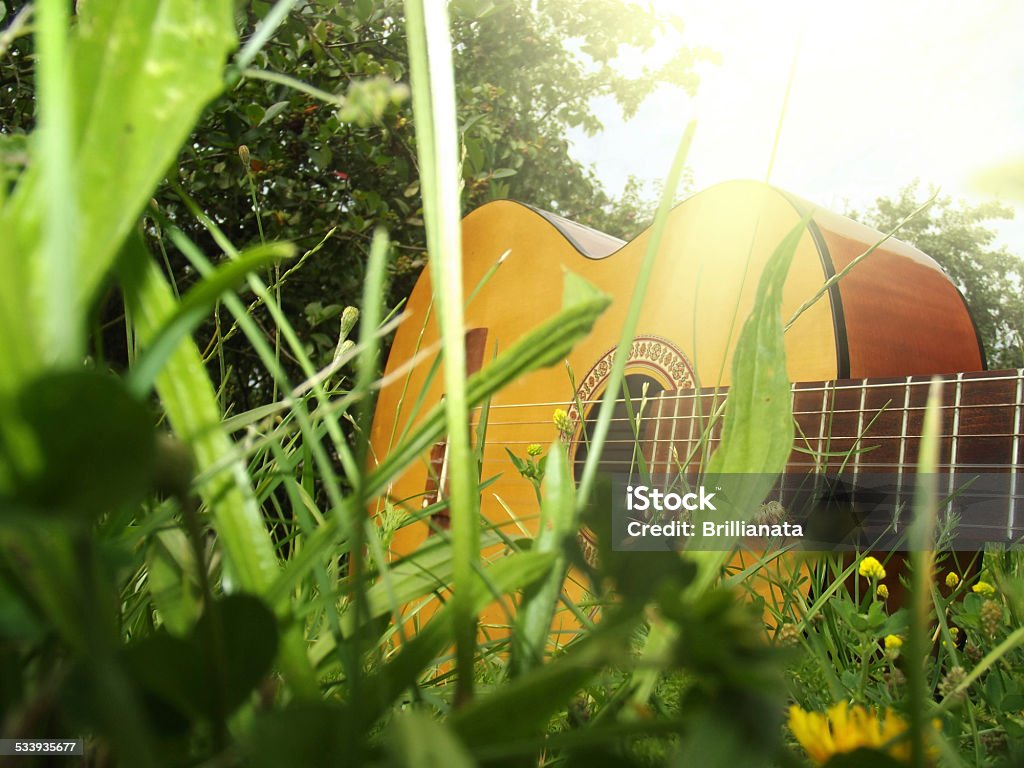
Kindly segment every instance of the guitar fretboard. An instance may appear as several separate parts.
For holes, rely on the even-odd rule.
[[[802,382],[791,387],[796,437],[786,473],[843,473],[847,475],[896,472],[898,484],[916,472],[931,375],[899,378]],[[998,525],[990,508],[984,521],[965,521],[974,525],[1002,529],[987,538],[994,540],[1020,537],[1024,523],[1024,503],[1019,498],[1024,489],[1018,482],[1022,453],[1022,417],[1024,410],[1024,370],[961,373],[943,376],[938,472],[943,473],[941,492],[951,496],[968,475],[1004,475],[1005,498],[1001,499]],[[685,472],[703,464],[720,442],[725,388],[660,393],[648,404],[643,422],[641,442],[644,458],[652,474]]]

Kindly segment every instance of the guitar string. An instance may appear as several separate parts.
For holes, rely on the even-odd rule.
[[[887,388],[910,395],[910,389],[932,384],[930,378],[919,380],[899,380],[869,383],[865,380],[849,380],[851,384],[840,384],[832,381],[804,383],[795,383],[790,389],[794,402],[799,393],[827,392],[842,393],[847,391],[863,394],[866,390]],[[707,400],[726,402],[729,389],[723,386],[722,390],[707,390],[677,391],[674,395],[663,390],[655,396],[662,401]],[[936,469],[959,469],[964,472],[986,469],[1001,469],[1006,474],[1021,467],[1021,464],[956,464],[938,463]],[[793,417],[806,416],[822,417],[827,414],[833,417],[837,414],[852,413],[885,413],[888,408],[884,406],[878,410],[846,409],[795,411]],[[1000,403],[939,405],[939,410],[960,411],[974,409],[990,410],[1002,407],[1018,408],[1019,402]],[[511,408],[557,406],[569,406],[600,403],[600,399],[582,401],[541,403],[492,404],[491,408]],[[920,439],[920,435],[879,435],[864,434],[856,436],[830,436],[830,441],[895,439],[906,440]],[[1024,373],[1024,368],[1014,372],[996,376],[980,376],[962,379],[969,382],[988,382],[1003,381],[1015,383]],[[869,469],[878,467],[904,469],[905,463],[858,462],[858,467]],[[982,433],[959,436],[969,438],[1017,438],[1019,433]],[[491,422],[488,426],[527,426],[551,423],[545,420],[534,422]],[[684,417],[672,416],[673,423],[678,419],[693,422],[704,421],[710,423],[710,419],[699,414],[692,414]],[[961,527],[1003,530],[1006,524],[992,525],[961,523]],[[821,469],[820,463],[788,463],[787,468]],[[997,498],[1009,501],[1024,498],[1024,494],[990,494],[990,498]],[[898,413],[927,410],[925,406],[913,406],[903,409],[888,409],[889,413]],[[637,445],[636,437],[625,440],[609,440],[606,445]],[[602,463],[635,466],[636,462],[632,459],[624,460],[605,459]],[[531,445],[532,441],[503,441],[491,444],[498,446]],[[655,452],[659,443],[675,444],[675,439],[654,440]],[[630,396],[630,402],[643,403],[644,397]],[[631,419],[625,417],[611,421],[632,423]],[[707,439],[712,442],[722,442],[714,436],[713,431]],[[485,462],[507,460],[482,457]],[[614,402],[623,404],[627,398],[623,397]],[[831,400],[835,401],[839,398],[834,394]],[[951,377],[942,381],[954,381]],[[653,443],[648,439],[644,444]]]
[[[912,406],[907,408],[870,408],[863,411],[859,409],[840,409],[796,411],[791,412],[794,417],[803,416],[820,417],[824,415],[861,414],[870,415],[897,414],[917,412],[923,413],[927,406]],[[1016,404],[997,405],[985,404],[968,404],[954,405],[939,405],[938,410],[943,411],[963,411],[982,410],[986,411],[1001,408],[1016,408]],[[706,421],[710,418],[707,414],[694,414],[675,416],[670,416],[662,414],[648,414],[640,416],[640,421],[665,420],[670,421],[674,419],[685,420],[699,419]],[[511,426],[548,425],[552,424],[552,419],[542,419],[531,421],[524,420],[502,421],[496,421],[488,420],[488,426]],[[610,422],[633,422],[627,417],[611,417]]]
[[[868,433],[861,435],[830,435],[830,441],[849,441],[853,442],[871,440],[923,440],[923,434],[892,435],[875,435]],[[672,440],[668,438],[652,439],[642,439],[638,441],[632,437],[627,438],[606,440],[605,445],[626,444],[638,444],[642,446],[650,445],[675,444],[683,445],[700,441]],[[1022,433],[974,433],[970,434],[958,433],[958,439],[989,439],[1012,438],[1023,436]],[[506,445],[528,445],[537,443],[544,444],[545,440],[506,440],[492,441],[487,443]],[[723,437],[719,434],[715,434],[709,438],[719,443]],[[952,435],[938,435],[940,441],[952,439]],[[799,438],[794,438],[794,443],[798,444]]]
[[[962,464],[936,463],[936,469],[951,469],[962,470],[963,474],[968,474],[972,471],[1008,469],[1021,469],[1024,464],[994,463],[978,463]],[[898,469],[901,465],[897,462],[861,462],[860,468],[875,468]],[[637,466],[637,462],[627,459],[606,458],[599,463],[604,466],[612,465]],[[797,463],[787,462],[787,470],[792,467],[812,469],[821,466],[812,462],[806,463]],[[509,461],[507,455],[497,457],[484,457],[483,462],[488,463],[501,463]],[[917,475],[917,469],[915,465],[908,463],[904,463],[903,468]],[[1008,473],[993,473],[995,474],[1010,474]],[[657,464],[663,464],[660,460]]]
[[[958,523],[958,530],[969,529],[979,532],[996,530],[1009,532],[999,537],[999,541],[1015,541],[1024,536],[1024,529],[1018,533],[1016,525],[1008,528],[1006,522],[989,523],[969,522],[962,519]],[[1024,499],[1024,494],[1009,494],[998,492],[990,492],[983,494],[977,490],[968,488],[960,489],[960,494],[967,494],[970,499],[983,503],[997,500],[1003,503],[1014,503],[1019,499]],[[793,482],[774,486],[772,493],[778,492],[780,496],[786,492],[806,487],[806,483],[800,480],[813,477],[816,473],[810,471],[799,473],[799,479],[793,478]],[[819,465],[812,463],[788,463],[787,470],[794,467],[810,470],[820,470]],[[973,464],[971,465],[956,465],[973,469],[990,467],[997,468],[1006,468],[1010,465],[1000,464],[995,465]],[[601,463],[615,463],[628,464],[631,468],[635,467],[635,462],[628,460],[610,460]],[[510,495],[506,493],[502,495],[507,503],[514,503],[520,497],[515,494]],[[867,467],[879,466],[891,468],[897,465],[889,464],[871,464]],[[791,478],[796,473],[787,472],[782,476]],[[685,472],[681,475],[674,469],[671,474],[685,477]],[[951,467],[947,464],[939,464],[938,467]],[[485,462],[499,460],[484,458]],[[972,514],[977,515],[976,507]]]
[[[1009,401],[992,403],[968,403],[957,406],[953,404],[939,404],[938,410],[969,409],[982,409],[1013,408],[1017,406],[1016,402]],[[503,404],[492,404],[489,409],[530,408],[538,408],[552,406],[575,406],[575,401],[568,402]],[[892,412],[913,411],[924,411],[927,405],[914,405],[904,409],[900,407],[889,408]],[[696,400],[694,396],[685,395],[675,396],[668,395],[662,399],[666,402],[672,402],[678,400]],[[701,395],[702,399],[710,401],[715,398],[719,404],[727,402],[727,394],[723,393],[716,398],[712,395]],[[635,405],[639,405],[643,403],[650,404],[656,401],[655,397],[648,397],[645,402],[643,398],[635,397],[630,402]],[[824,411],[826,413],[860,413],[860,409],[837,409]],[[820,410],[794,411],[794,415],[819,415],[824,412]],[[884,411],[886,408],[872,405],[863,412],[867,413],[874,411]],[[581,404],[598,404],[600,400],[593,401],[581,401]],[[616,405],[625,405],[625,399],[617,399]],[[892,402],[895,398],[890,398],[888,402]],[[508,423],[522,423],[517,421]],[[476,410],[481,407],[475,406]]]
[[[827,390],[833,392],[859,392],[865,389],[893,388],[902,392],[910,388],[930,386],[932,378],[926,377],[919,380],[891,379],[883,382],[867,379],[832,380],[817,382],[798,382],[790,386],[790,392],[795,395],[799,393],[819,393]],[[713,388],[703,388],[699,390],[664,390],[670,393],[665,399],[670,400],[675,398],[686,399],[726,397],[730,388],[723,385],[718,391]],[[966,383],[984,383],[999,382],[1016,383],[1017,377],[1024,377],[1024,369],[1008,369],[995,375],[973,376],[973,371],[961,380]],[[497,403],[490,405],[491,409],[504,408],[537,407],[549,406],[564,407],[575,405],[577,401],[573,400],[559,401],[503,404]],[[579,400],[580,405],[592,405],[602,402],[601,398]],[[955,383],[955,377],[942,378],[948,374],[939,377],[942,382]],[[992,405],[997,408],[1004,405],[1015,406],[1015,402]],[[623,403],[626,398],[617,398],[615,403]],[[639,395],[630,398],[635,401],[642,399]]]

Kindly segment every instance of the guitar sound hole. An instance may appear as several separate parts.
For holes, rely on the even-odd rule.
[[[630,402],[628,406],[621,394],[617,400],[605,445],[598,465],[600,474],[623,473],[639,474],[638,460],[640,453],[637,446],[636,435],[643,439],[642,419],[652,414],[653,401],[664,389],[657,380],[642,374],[629,374],[624,379]],[[584,466],[589,452],[600,409],[600,400],[603,396],[603,391],[595,396],[596,401],[587,405],[583,431],[577,442],[574,458],[574,473],[577,483],[581,480]]]

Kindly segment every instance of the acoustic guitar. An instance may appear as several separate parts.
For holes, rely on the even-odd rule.
[[[985,371],[985,357],[967,306],[955,285],[931,257],[891,238],[840,279],[786,332],[785,343],[797,439],[787,472],[827,472],[827,458],[846,454],[845,472],[914,473],[928,385],[933,374],[944,377],[940,467],[953,487],[959,472],[1005,475],[1004,490],[962,520],[975,541],[1015,541],[1024,533],[1024,511],[1018,492],[1024,388],[1022,371]],[[705,421],[729,386],[733,350],[743,321],[750,312],[764,264],[777,245],[807,212],[813,212],[796,251],[784,289],[783,318],[788,318],[828,280],[881,238],[880,233],[779,190],[754,182],[728,182],[694,195],[671,211],[626,369],[628,392],[647,401],[639,422],[639,447],[652,472],[673,473],[704,433],[712,450],[719,438],[718,426]],[[515,470],[506,449],[522,457],[532,443],[547,447],[558,434],[552,413],[566,411],[569,456],[579,472],[637,274],[650,231],[627,243],[533,207],[499,200],[472,211],[463,221],[464,297],[479,289],[466,306],[468,365],[475,369],[560,308],[564,269],[576,272],[614,299],[589,336],[575,346],[565,363],[523,376],[494,397],[489,407],[482,476],[495,479],[482,493],[481,514],[511,532],[537,518],[534,488]],[[444,396],[441,375],[429,376],[438,329],[431,311],[431,283],[425,271],[411,294],[391,350],[370,439],[375,457],[383,458],[407,426],[416,400],[430,407]],[[435,504],[445,493],[446,453],[443,439],[389,487],[390,498],[412,510]],[[623,404],[615,415],[601,465],[611,473],[635,461],[637,436]],[[418,522],[398,530],[392,546],[396,556],[411,552],[446,521],[443,511],[431,523]],[[499,269],[479,288],[482,280],[507,251]],[[584,547],[594,544],[583,531]]]

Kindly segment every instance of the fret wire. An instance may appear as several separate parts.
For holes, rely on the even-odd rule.
[[[1016,392],[1016,400],[1014,418],[1014,429],[1012,455],[1012,461],[1016,464],[1020,458],[1020,446],[1022,410],[1024,403],[1024,369],[1017,371]],[[1010,508],[1007,528],[1009,538],[1016,519],[1016,495],[1014,495]],[[1016,472],[1011,479],[1011,491],[1016,494],[1018,478]]]
[[[795,382],[791,384],[790,392],[791,390],[791,402],[795,404],[796,396],[796,384]],[[779,499],[779,503],[785,507],[785,500],[784,495],[782,491],[780,491]],[[796,435],[793,436],[796,437]]]
[[[860,450],[862,441],[864,434],[864,410],[866,401],[867,387],[867,379],[862,379],[862,384],[858,412],[856,433],[857,437],[854,445],[857,449],[854,454],[854,479],[859,473],[860,458],[862,451]]]
[[[697,401],[691,401],[691,418],[689,418],[689,430],[686,444],[684,447],[684,459],[689,459],[689,445],[693,438],[693,433],[695,420],[692,416],[692,409]],[[676,401],[674,405],[672,435],[675,436],[675,432],[678,421],[678,416],[680,403],[680,399],[676,397]],[[678,463],[678,452],[675,450],[674,445],[669,447],[669,452],[670,456],[675,458]]]
[[[960,416],[960,410],[962,394],[963,373],[958,373],[956,379],[951,441],[949,463],[955,466],[958,448],[958,436]],[[952,494],[954,485],[955,473],[950,473],[947,495]]]
[[[903,479],[905,467],[906,443],[908,427],[910,396],[910,386],[912,382],[912,376],[907,376],[905,386],[904,404],[902,416],[901,431],[899,451],[898,488],[898,494],[902,494]],[[899,520],[899,512],[898,507],[894,511],[894,527],[898,532]]]
[[[658,410],[654,420],[654,439],[650,442],[655,443],[651,449],[651,470],[652,474],[657,469],[658,455],[658,433],[661,427],[661,397],[665,394],[665,390],[658,393]],[[643,428],[642,424],[637,424],[637,432],[640,432]],[[641,448],[640,454],[643,455],[643,449]],[[648,442],[645,439],[644,443]]]
[[[825,435],[825,420],[828,409],[828,382],[822,389],[822,402],[820,418],[818,442],[818,454],[823,455],[826,451],[824,439]]]

